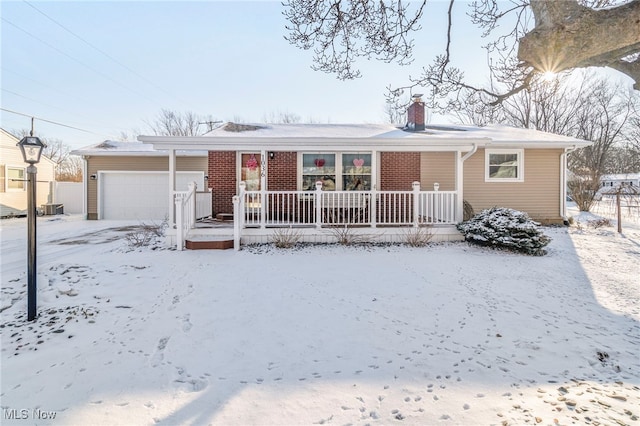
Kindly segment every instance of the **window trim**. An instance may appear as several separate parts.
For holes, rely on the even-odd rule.
[[[494,183],[499,182],[505,183],[512,182],[524,182],[524,149],[502,149],[485,149],[485,182],[490,182]],[[490,154],[517,154],[517,178],[508,178],[490,177]]]

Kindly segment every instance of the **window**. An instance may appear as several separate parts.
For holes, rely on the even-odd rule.
[[[335,190],[336,184],[336,158],[335,154],[306,154],[302,154],[302,190],[315,190],[315,183],[318,181],[322,181],[324,190]]]
[[[358,191],[371,189],[371,154],[342,154],[342,182],[344,190],[354,190]]]
[[[261,158],[259,153],[243,153],[241,156],[241,173],[240,180],[246,182],[246,190],[251,191],[257,191],[261,189],[260,185],[261,183]]]
[[[301,189],[306,191],[311,190],[315,190],[315,183],[320,180],[323,184],[323,190],[353,190],[358,191],[371,189],[371,154],[347,153],[304,153],[301,155],[302,167]]]
[[[25,183],[25,169],[21,167],[16,167],[6,166],[6,185],[7,191],[24,191],[26,186]]]
[[[501,149],[487,149],[485,152],[485,163],[486,167],[485,174],[485,181],[492,182],[524,182],[523,161],[524,152],[520,149],[513,150]]]

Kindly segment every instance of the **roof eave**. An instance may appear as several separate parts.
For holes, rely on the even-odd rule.
[[[163,150],[200,150],[223,151],[252,150],[288,151],[369,148],[384,151],[421,151],[442,150],[448,148],[452,150],[466,150],[475,144],[479,147],[522,148],[534,149],[579,147],[588,146],[592,142],[579,140],[559,141],[497,141],[487,137],[473,138],[456,138],[427,137],[379,138],[374,137],[366,138],[352,138],[298,137],[294,138],[274,137],[212,137],[208,136],[190,137],[138,136],[138,140],[144,143],[153,145],[154,149]]]

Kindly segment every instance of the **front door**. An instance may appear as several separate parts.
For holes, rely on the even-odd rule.
[[[240,180],[246,182],[246,191],[257,191],[261,189],[261,171],[262,167],[260,153],[243,153],[241,156],[241,167]]]

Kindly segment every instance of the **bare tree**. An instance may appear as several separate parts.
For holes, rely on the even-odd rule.
[[[640,173],[640,150],[634,147],[632,143],[628,140],[621,146],[615,146],[610,152],[607,159],[606,170],[606,174],[619,174]]]
[[[570,190],[581,209],[589,210],[600,184],[601,175],[611,172],[611,160],[615,152],[624,148],[625,141],[632,130],[632,123],[637,115],[636,111],[640,100],[640,94],[629,91],[619,85],[613,85],[601,78],[597,78],[591,73],[586,73],[578,79],[577,72],[573,75],[562,74],[552,81],[537,81],[528,88],[506,99],[499,105],[488,105],[482,98],[484,94],[475,93],[470,99],[479,99],[466,105],[457,115],[465,122],[482,125],[492,122],[497,122],[519,127],[530,128],[592,141],[593,145],[574,151],[569,155],[568,164],[574,178],[570,183]]]
[[[82,182],[83,177],[82,170],[83,170],[82,159],[77,156],[69,156],[66,161],[58,166],[56,173],[56,181],[78,182]]]
[[[398,102],[392,103],[394,102],[387,101],[384,106],[384,116],[387,122],[391,124],[397,125],[401,125],[406,123],[407,119],[407,106],[410,102],[410,97],[404,96],[399,98]],[[425,117],[425,122],[428,122],[428,117]]]
[[[164,136],[196,136],[200,134],[199,129],[200,123],[203,119],[191,111],[182,113],[165,109],[162,109],[153,121],[147,121],[146,123],[155,135]]]
[[[420,86],[430,90],[427,100],[431,108],[443,111],[459,108],[465,101],[459,97],[468,90],[486,95],[485,101],[496,104],[529,87],[538,74],[595,66],[614,68],[635,80],[635,89],[640,89],[640,0],[512,0],[506,3],[495,0],[477,0],[469,4],[471,22],[484,30],[484,37],[492,36],[487,44],[490,70],[495,80],[509,85],[498,90],[470,86],[461,70],[452,65],[453,7],[457,0],[448,0],[446,42],[443,52],[435,58],[432,64],[425,67],[422,74],[403,87],[389,88],[388,101],[395,104],[405,91]],[[403,65],[412,61],[414,46],[411,34],[421,29],[419,24],[429,0],[423,0],[413,8],[398,0],[365,1],[353,0],[332,1],[312,0],[288,0],[283,3],[288,41],[297,47],[314,51],[314,69],[336,74],[339,79],[352,79],[362,75],[355,65],[358,58],[374,58],[387,62],[396,61]]]
[[[266,113],[263,118],[263,122],[266,123],[292,124],[301,122],[301,118],[298,114],[290,112],[286,112],[278,111],[277,113],[271,112],[267,117]]]

